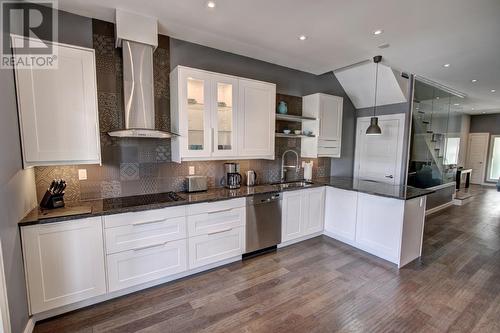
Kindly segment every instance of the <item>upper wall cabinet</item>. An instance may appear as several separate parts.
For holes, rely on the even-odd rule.
[[[94,50],[65,44],[52,43],[53,48],[57,48],[58,67],[53,69],[15,68],[16,85],[24,167],[35,166],[74,164],[101,164],[97,100],[95,56]],[[20,47],[24,41],[23,37],[18,36],[11,38],[14,46]]]
[[[239,92],[238,134],[238,143],[239,153],[242,157],[255,158],[274,159],[275,119],[276,88],[274,84],[270,84],[251,80],[246,80],[240,79]]]
[[[318,93],[303,97],[303,116],[317,119],[315,120],[307,120],[303,122],[302,131],[310,131],[315,134],[318,136],[311,138],[303,138],[301,141],[301,156],[306,158],[329,157],[340,157],[341,153],[342,122],[343,110],[343,98],[326,94]]]
[[[274,159],[274,127],[275,85],[201,70],[178,66],[170,73],[171,91],[171,108],[172,130],[181,136],[172,139],[172,160],[176,162],[195,160],[215,160],[253,158],[261,158]]]

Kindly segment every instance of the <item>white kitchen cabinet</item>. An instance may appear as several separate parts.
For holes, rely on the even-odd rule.
[[[171,108],[172,130],[181,136],[172,138],[172,159],[176,162],[195,160],[213,160],[255,158],[265,158],[274,159],[274,123],[275,85],[202,70],[179,66],[170,73],[171,91]]]
[[[92,217],[88,218],[56,223],[35,225],[22,228],[22,242],[30,305],[30,312],[34,314],[101,295],[106,294],[106,286],[104,252],[101,217]]]
[[[425,208],[426,196],[405,200],[327,187],[325,205],[325,227],[324,234],[396,264],[401,267],[421,256],[423,231],[425,218]]]
[[[355,239],[357,212],[357,204],[358,192],[339,189],[331,187],[326,187],[325,210],[325,216],[324,220],[325,228],[325,234],[353,245]]]
[[[245,207],[246,202],[244,198],[216,202],[202,203],[189,206],[187,211],[188,215],[188,243],[189,269],[193,269],[242,255],[245,248],[245,226],[246,222]]]
[[[324,187],[308,189],[284,192],[283,197],[282,224],[282,243],[316,234],[323,231],[324,221]]]
[[[358,193],[357,210],[356,239],[357,246],[362,249],[392,262],[399,263],[399,254],[402,230],[404,219],[404,200],[389,198],[362,193]]]
[[[305,117],[315,118],[317,120],[306,120],[302,122],[302,131],[311,131],[317,137],[309,138],[303,138],[301,141],[301,156],[306,158],[329,157],[340,157],[341,153],[342,122],[343,114],[343,98],[341,97],[319,93],[303,97],[303,110],[302,115]]]
[[[275,125],[276,85],[252,80],[240,79],[239,84],[239,100],[238,129],[238,147],[240,156],[250,158],[274,159]]]
[[[325,196],[325,190],[323,186],[318,188],[304,190],[305,201],[305,205],[306,209],[305,212],[304,229],[303,231],[304,235],[309,235],[324,231],[324,218]]]
[[[204,266],[227,259],[242,255],[245,248],[245,226],[240,227],[230,228],[218,231],[211,232],[207,234],[197,236],[189,238],[188,242],[189,264],[189,269],[193,269]]]
[[[131,224],[118,227],[105,229],[106,253],[109,254],[151,246],[162,244],[166,242],[185,238],[187,237],[186,222],[186,217],[182,216],[178,217],[166,218],[157,221],[137,222]]]
[[[57,69],[36,69],[15,67],[15,74],[19,117],[24,167],[34,166],[80,164],[101,164],[101,159],[97,99],[95,57],[94,50],[60,43],[51,43],[53,47],[57,49]],[[22,45],[24,37],[14,36],[12,40],[14,46]]]
[[[107,256],[109,291],[111,292],[166,277],[174,274],[183,272],[187,270],[187,239],[164,242],[157,245],[152,245],[134,248],[131,250],[112,254]]]
[[[219,231],[228,230],[237,227],[244,226],[245,222],[245,210],[244,206],[239,208],[225,209],[221,209],[210,211],[200,214],[188,216],[188,227],[189,237],[191,237],[206,234],[215,233]]]
[[[292,191],[290,192],[285,192],[283,195],[282,218],[282,242],[284,242],[295,239],[302,236],[302,231],[301,224],[303,224],[304,217],[305,201],[301,192],[302,191]]]

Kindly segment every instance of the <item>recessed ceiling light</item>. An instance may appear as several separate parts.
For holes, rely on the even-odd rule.
[[[303,41],[307,39],[307,36],[303,35],[301,35],[297,38],[302,41]]]
[[[472,83],[476,83],[477,81],[477,79],[472,79],[471,81]]]
[[[216,3],[213,1],[208,1],[207,3],[207,7],[210,8],[214,8],[216,7]]]
[[[379,30],[376,30],[372,33],[375,35],[379,35],[383,33],[384,31],[381,29],[377,29]]]
[[[471,110],[475,110],[474,106],[473,108],[472,106]]]
[[[494,89],[492,89],[491,92],[494,93],[497,91]]]
[[[441,97],[437,96],[436,99],[439,99]]]
[[[446,68],[450,67],[450,65],[451,64],[447,63],[442,66]]]
[[[459,106],[461,104],[457,103],[454,103],[454,106]]]
[[[487,112],[483,111],[482,114],[485,114]]]

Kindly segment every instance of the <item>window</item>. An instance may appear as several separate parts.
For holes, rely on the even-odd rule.
[[[489,164],[488,181],[498,181],[500,177],[500,135],[495,135],[497,136],[492,136],[490,157],[489,160]]]
[[[458,157],[460,145],[460,138],[446,138],[446,148],[444,158],[444,164],[447,165],[454,165],[458,164]]]

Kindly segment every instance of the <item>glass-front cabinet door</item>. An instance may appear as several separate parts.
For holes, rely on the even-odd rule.
[[[236,119],[235,109],[237,108],[238,80],[222,76],[220,77],[214,76],[213,82],[214,100],[212,107],[212,126],[213,156],[236,156]]]
[[[184,156],[189,157],[205,157],[210,156],[212,148],[211,137],[211,112],[210,112],[212,100],[211,99],[211,75],[200,72],[192,71],[187,71],[185,74],[185,98],[182,102],[187,110],[182,115],[188,118],[183,122],[185,126],[183,133],[184,141]]]

